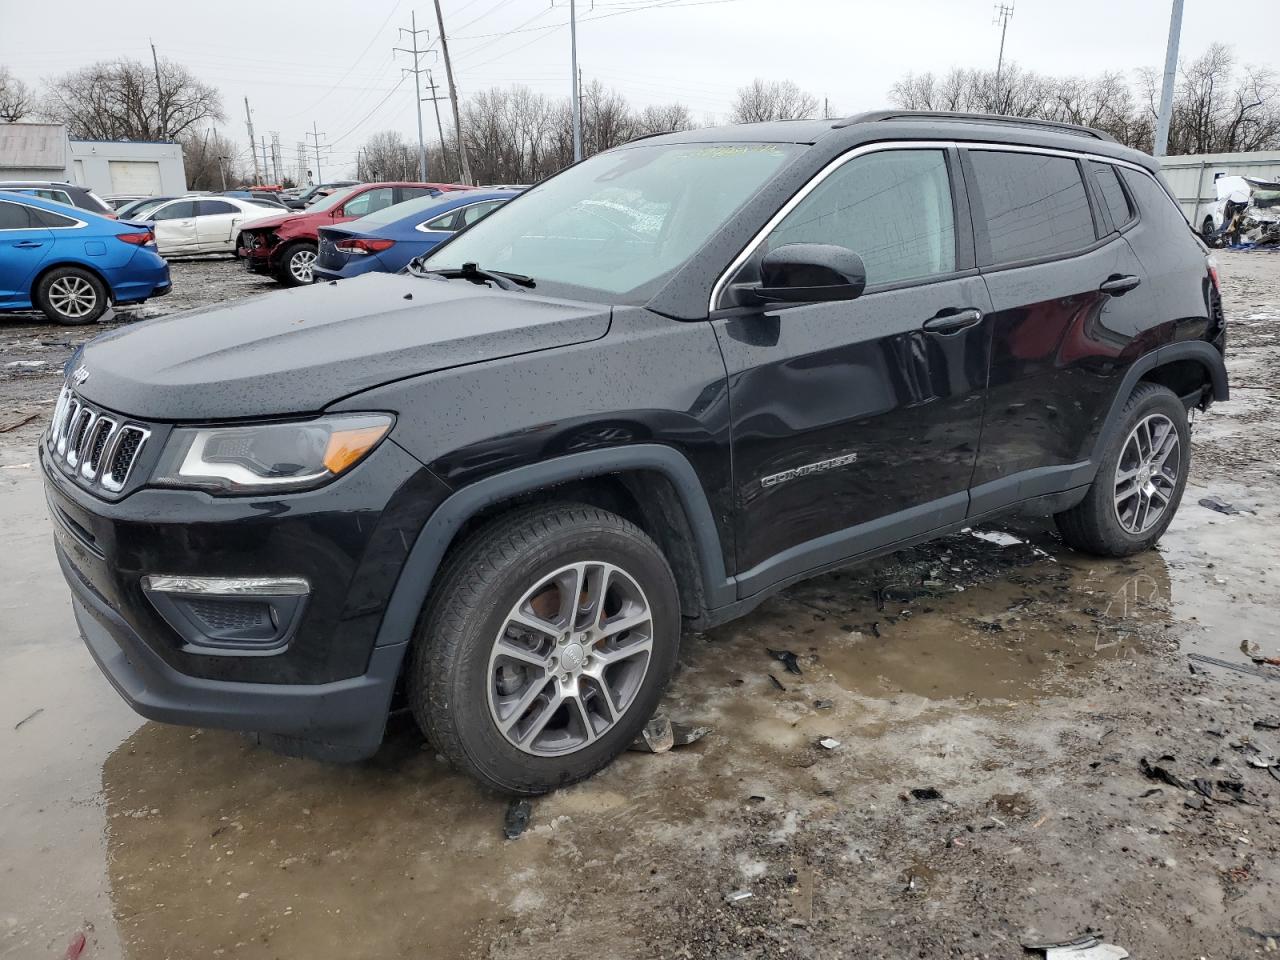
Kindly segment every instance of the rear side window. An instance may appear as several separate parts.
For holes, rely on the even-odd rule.
[[[196,216],[206,216],[230,214],[234,214],[239,212],[238,208],[231,204],[225,201],[213,200],[199,200],[196,205]]]
[[[29,210],[34,225],[41,225],[45,227],[56,228],[73,227],[77,225],[77,220],[54,212],[35,208]]]
[[[1114,166],[1110,164],[1090,160],[1089,166],[1100,190],[1104,205],[1114,227],[1120,229],[1129,223],[1134,217],[1134,212]]]
[[[778,225],[765,241],[768,251],[789,243],[819,243],[843,246],[858,254],[864,262],[869,286],[953,273],[956,263],[955,234],[950,182],[944,152],[937,150],[886,150],[855,158],[837,169],[816,187]]]
[[[20,204],[9,202],[0,202],[0,230],[25,230],[35,226],[29,213],[28,208]]]
[[[982,222],[977,223],[979,263],[987,266],[1072,253],[1090,245],[1097,239],[1089,203],[1076,161],[1069,158],[1027,153],[973,151],[969,154],[975,175]]]

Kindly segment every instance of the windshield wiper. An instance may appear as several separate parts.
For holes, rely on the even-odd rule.
[[[475,262],[466,262],[459,268],[431,269],[420,271],[425,274],[441,276],[447,279],[461,278],[475,283],[492,282],[501,289],[510,291],[519,288],[534,288],[537,282],[529,276],[509,272],[481,269]]]

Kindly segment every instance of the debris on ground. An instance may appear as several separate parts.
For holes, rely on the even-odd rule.
[[[77,960],[82,954],[86,945],[86,938],[84,932],[80,931],[73,935],[64,955],[64,960]]]
[[[737,903],[749,899],[754,896],[753,892],[748,890],[737,890],[726,894],[725,901],[729,903]]]
[[[711,727],[703,725],[695,726],[671,722],[665,714],[657,714],[648,722],[628,749],[637,752],[664,753],[675,747],[683,747],[698,741],[711,732]]]
[[[1180,789],[1192,789],[1191,784],[1187,781],[1179,777],[1163,766],[1157,765],[1163,762],[1171,762],[1176,759],[1171,755],[1165,755],[1158,758],[1157,764],[1153,764],[1144,757],[1139,759],[1139,770],[1150,779],[1161,781]]]
[[[823,748],[829,750],[833,750],[837,748],[841,745],[840,741],[830,737],[822,737],[817,742],[818,745]]]
[[[937,801],[943,799],[943,795],[938,789],[931,787],[925,788],[914,788],[909,791],[911,797],[918,801]]]
[[[1123,960],[1131,955],[1124,948],[1111,944],[1103,943],[1099,936],[1089,934],[1067,941],[1055,943],[1023,943],[1024,949],[1030,952],[1039,952],[1044,954],[1045,960]]]
[[[1244,512],[1234,505],[1226,502],[1220,498],[1215,496],[1201,498],[1198,503],[1204,507],[1225,515],[1238,515]]]
[[[17,730],[29,721],[33,719],[44,711],[44,707],[42,707],[35,710],[20,720],[14,725],[13,730]]]
[[[778,650],[770,648],[766,648],[767,653],[774,659],[782,663],[785,667],[787,671],[793,674],[800,675],[802,671],[799,665],[797,655],[793,652],[789,650]]]
[[[772,685],[781,692],[786,692],[787,688],[781,683],[774,674],[770,673],[769,672],[768,677]]]
[[[511,801],[507,808],[504,820],[503,831],[507,840],[513,840],[519,837],[526,829],[530,820],[532,811],[531,802],[525,798],[518,798]]]
[[[1280,670],[1265,664],[1254,665],[1238,663],[1198,653],[1188,654],[1188,658],[1192,663],[1192,673],[1196,672],[1194,664],[1204,664],[1218,667],[1235,672],[1272,680],[1280,680]]]
[[[0,433],[5,433],[10,432],[35,420],[43,415],[39,410],[25,414],[19,413],[15,419],[7,420],[0,424]]]
[[[832,709],[834,705],[833,701],[829,699],[816,699],[813,703],[814,708],[820,710]]]

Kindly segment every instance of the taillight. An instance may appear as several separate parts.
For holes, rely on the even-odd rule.
[[[366,255],[383,251],[394,245],[395,241],[387,239],[350,238],[340,241],[335,244],[336,249],[349,254]]]
[[[1207,262],[1209,274],[1215,291],[1221,294],[1220,279],[1217,263],[1213,258],[1209,258]]]
[[[148,231],[125,233],[116,235],[117,239],[127,243],[139,246],[147,245],[154,242],[154,235],[149,229]]]

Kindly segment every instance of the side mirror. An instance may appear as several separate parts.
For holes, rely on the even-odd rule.
[[[866,285],[866,271],[861,257],[847,248],[835,245],[808,243],[793,243],[779,246],[765,255],[760,263],[761,286],[752,291],[758,300],[766,302],[823,302],[855,299],[863,293]]]

